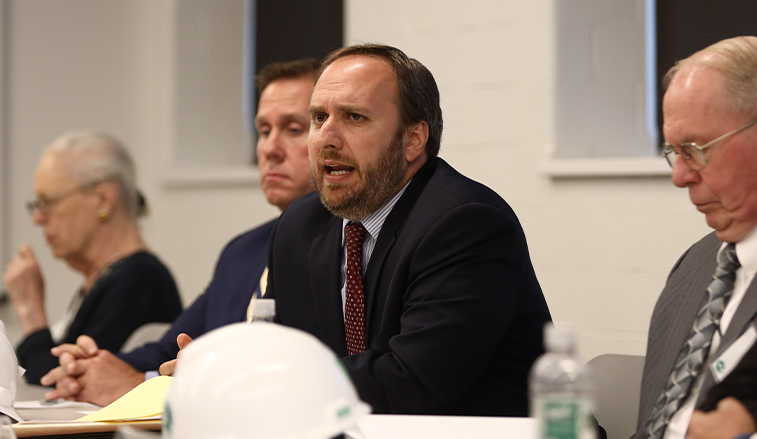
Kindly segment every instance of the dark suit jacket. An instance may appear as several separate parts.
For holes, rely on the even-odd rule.
[[[90,335],[102,349],[118,351],[134,330],[147,323],[156,322],[171,322],[178,316],[182,309],[180,297],[172,276],[167,268],[154,255],[140,251],[113,264],[109,272],[101,276],[84,299],[61,343],[75,343],[79,335]],[[53,368],[59,365],[58,359],[49,352],[55,344],[48,328],[29,334],[16,349],[20,365],[26,369],[25,377],[29,383],[38,384],[41,377]]]
[[[527,412],[527,376],[534,359],[542,353],[542,331],[551,316],[533,270],[522,228],[510,207],[494,191],[461,175],[440,158],[430,162],[418,172],[385,221],[364,276],[366,316],[366,352],[347,356],[341,296],[341,218],[334,217],[322,206],[316,194],[303,197],[288,207],[273,232],[269,261],[269,281],[266,297],[275,297],[278,321],[314,334],[340,356],[362,399],[372,405],[374,413],[526,416]]]
[[[228,243],[220,255],[211,281],[205,292],[198,297],[192,305],[182,312],[159,341],[147,344],[128,353],[118,355],[138,371],[158,370],[161,363],[175,358],[179,350],[176,341],[178,334],[184,332],[194,338],[219,327],[245,320],[247,309],[253,293],[259,289],[259,282],[267,261],[267,253],[269,238],[276,220],[274,220],[238,236]]]
[[[676,357],[687,338],[697,312],[717,265],[717,253],[722,243],[713,232],[695,244],[678,260],[670,274],[653,312],[649,331],[647,351],[642,379],[641,395],[639,409],[639,416],[635,438],[641,438],[655,404],[664,388]],[[717,358],[739,337],[755,318],[757,311],[757,283],[752,282],[720,342],[718,349],[709,355],[709,359]],[[704,379],[703,386],[698,396],[696,407],[702,407],[708,394],[715,382],[707,363],[703,366]]]

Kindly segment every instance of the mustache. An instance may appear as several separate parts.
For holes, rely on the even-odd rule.
[[[335,150],[331,149],[321,150],[318,154],[318,161],[322,162],[326,160],[331,160],[338,161],[347,166],[356,167],[358,166],[352,161],[352,159]]]

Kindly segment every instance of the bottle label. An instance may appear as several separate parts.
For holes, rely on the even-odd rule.
[[[537,406],[540,434],[540,439],[592,439],[596,437],[595,428],[591,419],[591,407],[588,399],[569,397],[540,397]]]

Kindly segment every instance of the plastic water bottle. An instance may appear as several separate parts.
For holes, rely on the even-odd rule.
[[[275,299],[256,298],[252,303],[252,323],[261,322],[267,322],[272,323],[274,319],[275,313]]]
[[[570,328],[556,328],[549,323],[545,328],[544,337],[546,353],[537,359],[530,372],[530,393],[531,415],[537,422],[537,439],[596,439],[597,432],[592,413],[593,406],[591,377],[589,372],[576,356],[576,333]]]

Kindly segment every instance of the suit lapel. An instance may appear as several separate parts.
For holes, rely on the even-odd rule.
[[[668,366],[660,368],[666,383],[671,370],[675,367],[675,362],[688,338],[692,329],[692,326],[706,293],[706,288],[709,282],[710,276],[705,269],[694,273],[690,273],[686,283],[674,296],[670,296],[665,305],[676,311],[666,313],[671,316],[668,322],[662,322],[663,327],[657,329],[656,333],[649,336],[669,337],[670,342],[665,345],[659,346],[665,351],[660,354],[663,359],[660,363]]]
[[[369,342],[374,331],[378,331],[388,291],[387,286],[379,290],[378,286],[379,280],[384,276],[380,275],[385,272],[384,267],[388,256],[397,239],[398,232],[401,226],[417,201],[436,168],[437,160],[433,160],[418,171],[384,222],[363,279],[366,313],[366,341]],[[393,270],[389,270],[387,276],[392,277]]]
[[[695,317],[700,307],[716,265],[716,252],[722,242],[712,233],[706,237],[701,245],[695,245],[679,261],[672,271],[655,307],[649,332],[649,343],[642,387],[656,390],[643,392],[640,404],[640,422],[644,422],[650,414],[666,384],[671,371],[675,365],[675,361],[688,337]]]
[[[341,262],[342,258],[341,237],[341,218],[331,218],[326,232],[313,239],[309,255],[309,268],[310,285],[318,321],[323,342],[332,348],[340,357],[347,356],[342,299],[341,294]]]
[[[728,328],[721,341],[716,354],[720,354],[743,333],[744,328],[754,319],[757,309],[757,283],[753,280],[740,303]]]

